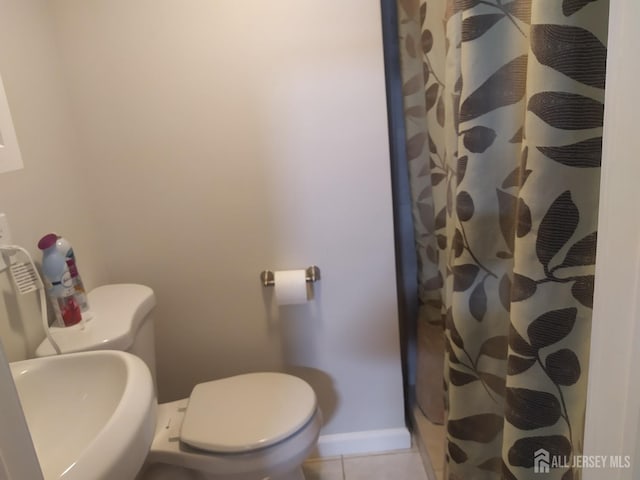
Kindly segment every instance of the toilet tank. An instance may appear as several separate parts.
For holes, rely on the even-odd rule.
[[[136,284],[114,284],[101,286],[88,293],[88,301],[93,316],[88,320],[69,327],[52,327],[51,331],[62,353],[68,353],[92,350],[115,350],[126,351],[140,357],[149,368],[155,383],[156,375],[154,325],[153,312],[156,302],[153,290],[147,286]],[[55,355],[55,350],[46,337],[35,352],[37,357]]]

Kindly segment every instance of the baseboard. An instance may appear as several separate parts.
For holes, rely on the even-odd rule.
[[[346,455],[367,454],[371,454],[411,448],[411,436],[409,431],[406,427],[389,429],[362,431],[334,434],[320,435],[316,449],[313,456],[320,457],[328,457]]]

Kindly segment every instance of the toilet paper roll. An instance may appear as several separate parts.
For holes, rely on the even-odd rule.
[[[289,270],[285,271],[276,271],[274,274],[274,284],[276,300],[277,305],[286,305],[299,304],[307,302],[307,295],[306,274],[305,270]]]

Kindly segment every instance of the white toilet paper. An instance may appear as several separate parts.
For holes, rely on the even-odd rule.
[[[274,285],[277,305],[284,305],[299,304],[307,302],[307,295],[306,274],[305,270],[288,270],[286,271],[276,271],[274,274]]]

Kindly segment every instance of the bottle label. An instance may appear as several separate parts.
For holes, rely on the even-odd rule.
[[[52,301],[54,312],[56,316],[58,326],[64,327],[73,325],[77,323],[82,319],[80,306],[75,297],[75,292],[74,283],[70,273],[67,268],[63,273],[59,281],[50,282],[47,278],[46,282],[49,295]]]
[[[80,307],[82,312],[86,312],[89,309],[87,297],[82,280],[78,272],[74,257],[72,256],[73,252],[71,249],[67,252],[66,262],[73,284],[74,293],[76,300]],[[68,254],[71,253],[71,256]]]
[[[74,325],[80,322],[82,318],[81,310],[73,295],[67,297],[57,298],[54,304],[58,304],[56,309],[54,305],[54,310],[57,310],[61,319],[65,327]]]

